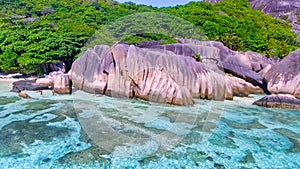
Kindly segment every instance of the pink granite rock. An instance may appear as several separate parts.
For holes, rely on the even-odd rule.
[[[282,94],[289,94],[293,95],[298,98],[300,98],[300,50],[296,50],[290,54],[277,64],[270,68],[270,70],[266,73],[265,78],[267,80],[268,84],[268,90],[272,93],[277,94],[281,93]]]
[[[148,44],[141,48],[133,45],[121,44],[116,44],[111,47],[100,45],[88,50],[84,55],[79,58],[74,62],[70,71],[69,75],[75,87],[91,93],[99,93],[114,97],[139,98],[156,102],[166,103],[180,105],[189,105],[193,104],[193,98],[211,99],[218,100],[231,99],[235,96],[247,96],[251,93],[262,93],[261,89],[242,79],[225,75],[219,68],[215,62],[221,57],[229,57],[230,54],[236,53],[223,46],[217,42],[203,42],[198,41],[194,44],[185,42],[181,42],[176,45],[169,45],[157,46],[157,44]],[[197,62],[193,56],[189,56],[194,52],[200,52],[204,58],[212,59],[208,57],[216,57],[210,62]],[[260,68],[262,66],[245,65],[245,69],[252,69],[252,67]],[[225,49],[219,49],[221,45]],[[257,63],[257,60],[252,61]],[[215,44],[216,46],[210,44]]]

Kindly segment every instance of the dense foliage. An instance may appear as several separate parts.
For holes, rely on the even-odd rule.
[[[139,12],[162,12],[174,15],[182,18],[192,23],[210,39],[222,41],[226,45],[231,48],[237,50],[253,50],[271,56],[283,57],[296,48],[299,48],[299,42],[296,35],[291,32],[291,25],[275,19],[258,11],[251,10],[250,6],[247,0],[228,0],[214,5],[202,2],[193,2],[186,5],[166,8],[156,8],[138,5],[132,3],[120,4],[113,1],[105,0],[6,0],[0,2],[0,69],[3,71],[15,71],[27,73],[38,72],[40,63],[47,63],[62,60],[70,66],[75,57],[80,53],[82,48],[92,34],[103,26],[122,17]],[[168,43],[172,42],[172,34],[166,34],[164,32],[153,34],[147,31],[137,35],[131,35],[122,39],[131,43],[135,43],[146,40],[156,40],[163,39]],[[144,23],[141,18],[139,23]],[[120,24],[118,28],[123,27]]]
[[[170,9],[165,9],[173,14],[180,16],[196,25],[211,39],[223,42],[227,46],[235,50],[250,50],[265,54],[265,55],[270,56],[284,57],[291,51],[299,47],[299,40],[295,34],[291,30],[291,25],[282,21],[275,19],[268,15],[263,14],[261,11],[256,10],[252,10],[248,0],[223,0],[225,1],[213,5],[209,3],[196,3],[194,2],[184,6],[180,6]]]

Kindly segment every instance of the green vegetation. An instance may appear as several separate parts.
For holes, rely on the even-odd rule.
[[[214,5],[202,2],[192,2],[186,5],[167,8],[156,8],[138,5],[132,3],[120,4],[113,1],[105,0],[6,0],[0,2],[0,70],[9,72],[37,73],[41,63],[48,63],[63,60],[69,68],[72,62],[82,51],[82,47],[97,30],[114,21],[107,29],[115,37],[120,40],[135,44],[142,41],[157,40],[163,40],[162,43],[174,43],[173,38],[180,34],[184,37],[190,37],[185,31],[187,28],[179,29],[178,25],[191,25],[183,23],[188,21],[195,25],[197,30],[193,30],[190,34],[195,35],[197,31],[202,32],[211,40],[217,40],[222,42],[227,46],[235,50],[251,50],[271,56],[283,57],[293,50],[300,46],[296,35],[291,32],[291,25],[275,19],[258,11],[251,10],[250,6],[247,0],[225,0]],[[173,23],[172,28],[158,29],[152,30],[154,26],[148,25],[137,27],[135,23],[146,23],[145,19],[150,19],[141,17],[137,19],[139,22],[130,22],[130,14],[142,13],[145,12],[161,12],[183,18],[180,22]],[[170,18],[164,18],[157,22],[160,17],[153,17],[153,23],[157,28],[164,27],[163,22],[173,22]],[[124,22],[117,22],[118,19],[128,15],[128,23],[123,26]],[[200,35],[197,37],[191,37],[203,40],[204,36]],[[97,32],[96,34],[104,36],[105,32]],[[142,28],[145,32],[136,33]]]
[[[268,15],[263,14],[261,11],[256,10],[252,10],[248,0],[223,0],[225,1],[213,5],[209,3],[199,3],[193,2],[186,5],[164,10],[181,17],[191,22],[201,29],[205,35],[207,35],[210,39],[220,41],[232,49],[237,50],[250,50],[265,54],[266,55],[271,57],[276,56],[282,58],[292,51],[299,47],[299,40],[295,34],[291,30],[291,25],[288,24],[282,21],[277,20]]]

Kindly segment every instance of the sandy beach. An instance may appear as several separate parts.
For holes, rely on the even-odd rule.
[[[9,74],[4,73],[0,73],[0,82],[13,82],[21,80],[34,80],[37,78],[33,77],[28,78],[23,75],[19,73]]]

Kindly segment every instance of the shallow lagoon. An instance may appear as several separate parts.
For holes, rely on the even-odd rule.
[[[250,105],[254,100],[262,96],[254,96],[250,98],[236,98],[232,101],[219,102],[200,100],[196,100],[196,105],[191,107],[181,107],[151,103],[139,100],[130,100],[105,97],[98,97],[78,91],[69,96],[52,96],[50,91],[45,91],[42,97],[38,92],[27,92],[36,99],[28,100],[18,98],[17,94],[9,92],[10,87],[9,83],[0,82],[0,164],[1,168],[300,168],[300,111],[268,109]]]

